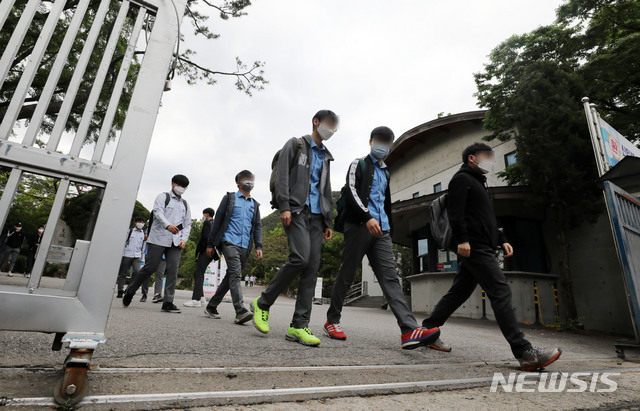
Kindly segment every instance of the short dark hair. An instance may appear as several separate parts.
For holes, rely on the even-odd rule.
[[[384,126],[380,126],[373,129],[370,135],[370,140],[371,140],[375,137],[373,136],[379,137],[389,142],[393,142],[395,137],[393,131],[388,127]]]
[[[173,176],[171,182],[176,184],[182,187],[188,187],[189,183],[189,180],[185,175],[179,174]]]
[[[146,220],[142,217],[140,216],[136,216],[134,221],[137,222],[143,222]]]
[[[484,143],[477,142],[467,147],[463,150],[462,155],[463,163],[466,164],[468,163],[468,157],[471,155],[476,155],[480,152],[491,152],[493,151],[491,147]]]
[[[247,170],[241,170],[235,177],[235,181],[238,182],[245,178],[255,178],[254,174],[251,171]]]
[[[211,217],[214,217],[215,212],[214,212],[213,208],[209,207],[208,207],[203,210],[203,214],[207,214]]]
[[[315,128],[315,125],[313,125],[313,120],[318,119],[319,123],[320,122],[327,118],[334,120],[335,122],[339,122],[339,118],[338,117],[333,111],[329,110],[320,110],[313,116],[312,120],[312,124]]]
[[[39,225],[38,228],[45,228],[44,225]]]

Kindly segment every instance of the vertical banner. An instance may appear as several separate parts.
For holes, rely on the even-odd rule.
[[[595,105],[589,103],[589,98],[585,97],[582,100],[590,134],[599,174],[600,177],[621,161],[624,157],[629,156],[640,157],[640,150],[633,144],[602,119],[596,110]]]
[[[213,296],[217,290],[219,285],[226,274],[226,263],[223,256],[221,256],[219,261],[212,261],[207,268],[205,272],[204,278],[203,289],[204,295],[209,296]]]
[[[318,276],[314,294],[314,299],[322,301],[322,294],[323,278]]]

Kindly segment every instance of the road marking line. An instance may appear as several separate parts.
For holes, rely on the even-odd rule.
[[[388,383],[352,385],[311,387],[304,387],[272,389],[224,391],[181,393],[138,394],[120,395],[99,395],[86,397],[77,405],[140,402],[149,402],[222,398],[229,399],[264,397],[280,397],[290,395],[346,393],[354,392],[360,395],[364,392],[410,388],[418,388],[452,386],[464,384],[475,384],[493,382],[493,376],[489,377],[483,377],[459,379]],[[32,398],[5,398],[3,406],[20,406],[55,405],[51,397],[34,397]],[[591,373],[616,372],[624,373],[633,372],[640,372],[640,367],[612,369],[582,371]]]

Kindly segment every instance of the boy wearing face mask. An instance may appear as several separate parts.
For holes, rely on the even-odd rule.
[[[130,268],[133,268],[132,279],[139,273],[142,263],[142,258],[145,239],[144,226],[144,219],[141,217],[135,217],[134,227],[130,228],[127,233],[127,238],[124,249],[118,276],[117,283],[118,290],[117,294],[117,298],[122,298],[124,291],[124,285],[127,274]],[[142,297],[146,297],[144,293]]]
[[[288,261],[281,267],[261,296],[254,300],[251,307],[254,312],[253,322],[257,330],[265,334],[269,332],[268,320],[270,307],[295,277],[299,276],[298,290],[294,314],[285,339],[292,341],[296,341],[304,345],[317,346],[321,342],[308,328],[320,259],[322,241],[331,239],[332,235],[333,203],[330,180],[330,163],[334,159],[324,144],[338,129],[338,116],[330,110],[321,110],[312,117],[313,130],[311,135],[290,139],[280,151],[275,184],[275,202],[288,239],[289,255]]]
[[[341,194],[346,201],[344,212],[344,228],[336,224],[336,230],[344,231],[344,242],[343,259],[332,291],[331,304],[327,312],[327,320],[323,330],[331,339],[346,340],[346,336],[340,324],[341,313],[344,301],[357,269],[366,255],[401,330],[401,348],[412,349],[433,343],[438,337],[440,330],[436,327],[424,328],[420,327],[411,311],[400,285],[398,273],[395,268],[391,236],[392,223],[391,218],[391,200],[389,182],[389,174],[383,160],[387,155],[394,139],[393,131],[384,125],[374,129],[371,133],[369,142],[371,149],[368,156],[354,160],[349,167],[346,184]]]
[[[5,247],[0,260],[0,269],[8,261],[9,264],[7,273],[9,277],[13,276],[12,272],[24,241],[25,237],[24,232],[22,232],[22,223],[18,222],[7,234],[5,240]]]
[[[203,288],[205,271],[213,259],[207,255],[206,250],[215,212],[212,208],[208,207],[203,210],[203,224],[199,241],[196,247],[195,253],[196,263],[196,270],[194,274],[194,288],[191,301],[188,301],[182,304],[187,307],[199,308],[203,305],[201,300],[204,298]]]
[[[191,213],[186,200],[182,197],[189,184],[189,180],[186,176],[179,174],[174,176],[171,181],[172,188],[170,192],[162,193],[156,197],[152,213],[152,221],[147,241],[147,253],[144,266],[134,277],[124,293],[122,302],[124,307],[128,307],[138,289],[157,269],[164,253],[166,261],[165,279],[166,278],[164,299],[161,311],[171,313],[180,313],[181,311],[173,302],[181,253],[188,241],[191,228]]]
[[[42,240],[42,236],[44,231],[44,226],[40,225],[38,228],[36,233],[32,234],[28,240],[28,247],[27,264],[25,274],[26,278],[30,277],[31,272],[34,264],[35,258],[36,253],[40,244]]]
[[[239,190],[234,193],[227,193],[223,198],[219,206],[217,215],[210,232],[206,251],[209,258],[214,258],[214,248],[219,249],[224,257],[227,267],[226,274],[218,288],[205,309],[205,315],[216,319],[220,318],[217,308],[227,292],[231,291],[232,300],[236,315],[233,323],[243,324],[252,319],[252,314],[245,308],[242,293],[242,272],[252,248],[255,242],[257,260],[262,258],[262,228],[259,208],[260,204],[249,194],[254,186],[255,177],[250,171],[244,170],[236,175],[235,180]]]
[[[546,349],[535,347],[526,339],[519,327],[511,301],[511,290],[496,258],[496,249],[501,245],[505,258],[513,256],[513,249],[503,232],[499,230],[490,197],[486,188],[486,174],[490,172],[494,163],[494,154],[490,146],[483,143],[476,143],[464,149],[462,156],[463,164],[450,181],[448,189],[447,210],[455,245],[457,243],[458,269],[451,288],[440,300],[429,317],[422,322],[424,327],[439,327],[469,298],[479,284],[488,296],[498,324],[514,355],[519,362],[523,371],[532,371],[545,367],[558,359],[561,353],[561,349]],[[448,352],[452,349],[439,340],[430,347],[435,349]]]

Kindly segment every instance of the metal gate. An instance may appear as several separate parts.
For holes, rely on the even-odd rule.
[[[609,181],[604,181],[604,189],[607,208],[612,226],[615,241],[623,273],[623,278],[635,334],[636,342],[640,342],[640,329],[638,328],[640,320],[640,199],[628,193]],[[637,344],[616,344],[620,356],[624,357],[624,348],[637,348]]]
[[[55,389],[56,400],[71,404],[79,401],[86,391],[86,371],[94,349],[105,340],[104,336],[126,232],[136,198],[164,86],[170,67],[186,0],[1,0],[0,5],[0,28],[4,41],[0,42],[0,96],[9,95],[0,112],[0,165],[7,177],[0,200],[0,226],[4,225],[18,193],[29,184],[50,182],[54,186],[48,218],[30,278],[0,281],[0,329],[56,333],[53,349],[60,349],[62,342],[68,342],[71,353],[65,362],[65,376]],[[65,236],[62,215],[71,197],[91,193],[93,201],[87,208],[91,217],[73,245],[56,243]],[[53,263],[62,264],[62,279],[42,275]]]

